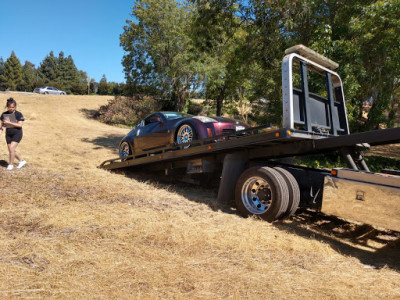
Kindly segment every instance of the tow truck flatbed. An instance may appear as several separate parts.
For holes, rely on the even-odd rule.
[[[302,155],[340,149],[346,147],[354,147],[360,144],[378,145],[396,143],[400,141],[400,128],[395,128],[350,134],[341,136],[326,136],[326,135],[297,130],[277,129],[273,129],[266,127],[256,127],[247,130],[236,136],[228,135],[219,136],[196,141],[189,144],[173,145],[148,152],[138,157],[133,156],[129,156],[122,159],[119,157],[104,161],[99,167],[108,170],[130,167],[140,166],[162,162],[194,158],[216,154],[224,153],[226,154],[239,151],[246,151],[250,159],[255,158],[276,158],[280,157]]]
[[[342,82],[339,75],[333,71],[339,65],[301,45],[288,49],[282,63],[282,86],[283,120],[282,128],[273,128],[269,126],[256,127],[220,136],[215,136],[181,145],[173,144],[154,149],[138,156],[133,155],[105,160],[99,167],[108,170],[128,168],[147,171],[165,170],[165,175],[189,176],[192,180],[201,177],[219,182],[218,201],[227,202],[234,200],[239,213],[244,216],[256,215],[270,222],[284,219],[293,215],[298,207],[321,210],[329,214],[400,231],[400,172],[395,170],[384,170],[383,174],[370,172],[363,156],[362,151],[376,145],[400,143],[400,127],[356,133],[350,133],[348,123]],[[313,154],[321,154],[332,151],[339,151],[350,169],[335,169],[307,168],[293,164],[283,163],[280,158]],[[310,71],[322,76],[325,81],[325,90],[314,93],[309,90]],[[298,64],[300,73],[296,82],[293,72],[294,63]]]

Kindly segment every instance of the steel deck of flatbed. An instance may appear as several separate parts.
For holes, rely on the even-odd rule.
[[[110,159],[103,162],[99,167],[107,170],[155,164],[165,162],[193,159],[222,153],[225,154],[241,151],[245,151],[250,159],[263,158],[267,159],[280,157],[302,155],[340,149],[346,147],[353,147],[359,144],[367,143],[371,145],[377,145],[395,143],[400,142],[400,128],[394,128],[357,133],[339,136],[331,136],[298,130],[291,130],[283,128],[277,129],[273,129],[265,127],[257,127],[243,131],[248,135],[226,135],[195,141],[189,144],[177,145],[172,145],[147,152],[140,156],[132,156],[128,157],[123,161],[119,158]]]

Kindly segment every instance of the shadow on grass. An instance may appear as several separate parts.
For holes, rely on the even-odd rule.
[[[277,228],[287,232],[294,233],[305,238],[317,240],[330,245],[334,250],[343,255],[357,258],[362,263],[373,268],[379,269],[386,266],[400,273],[400,232],[389,230],[380,230],[366,224],[357,224],[343,220],[334,216],[329,216],[322,213],[306,210],[301,210],[288,222],[274,223]]]
[[[103,137],[99,137],[92,139],[87,138],[83,138],[82,141],[87,143],[91,143],[95,145],[99,148],[106,148],[114,150],[117,152],[119,145],[119,143],[123,137],[124,136],[119,135],[115,135],[111,134],[113,135],[107,135]]]
[[[400,273],[400,232],[388,230],[380,230],[365,224],[361,225],[343,220],[334,216],[329,216],[322,213],[306,210],[298,210],[297,214],[289,220],[281,222],[274,222],[274,226],[280,230],[294,234],[307,239],[317,240],[327,244],[340,254],[357,258],[362,263],[368,268],[380,269],[386,266]],[[204,186],[197,186],[177,181],[176,178],[167,178],[167,176],[147,173],[142,171],[135,171],[128,169],[121,169],[114,172],[135,180],[155,183],[162,188],[167,188],[177,193],[194,202],[204,204],[208,206],[215,211],[220,211],[229,214],[238,214],[233,203],[221,203],[217,201],[218,187],[218,182]],[[259,220],[261,223],[266,221]]]
[[[8,165],[8,162],[4,160],[0,160],[0,165],[1,167],[5,167],[5,169]]]
[[[178,176],[164,176],[161,172],[157,173],[153,172],[139,171],[134,171],[127,168],[126,169],[114,170],[113,172],[141,182],[149,182],[157,184],[160,188],[164,188],[174,192],[194,202],[207,205],[214,211],[221,211],[228,214],[236,214],[236,211],[233,207],[233,203],[221,203],[217,201],[218,187],[217,183],[218,179],[210,178],[199,185],[192,184],[185,182]]]
[[[96,118],[100,115],[99,114],[98,110],[91,109],[93,110],[83,108],[79,111],[82,112],[85,116],[87,118],[94,119],[98,119]]]

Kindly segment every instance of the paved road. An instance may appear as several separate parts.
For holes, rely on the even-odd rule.
[[[13,93],[22,94],[29,95],[33,95],[36,93],[30,92],[14,91],[0,91],[0,94],[9,94]]]

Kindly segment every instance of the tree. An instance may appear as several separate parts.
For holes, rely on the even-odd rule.
[[[22,66],[23,80],[23,85],[21,85],[21,90],[30,91],[32,91],[34,88],[36,84],[37,80],[35,66],[34,64],[28,61],[25,61],[25,63],[23,67]]]
[[[219,116],[222,114],[223,101],[234,93],[236,85],[240,85],[236,76],[242,72],[237,72],[228,66],[231,66],[243,58],[242,56],[232,55],[243,44],[239,41],[240,31],[243,35],[243,29],[241,29],[241,20],[235,15],[238,11],[238,7],[234,1],[211,1],[195,0],[196,10],[192,27],[192,38],[196,47],[203,53],[206,53],[204,64],[207,66],[204,69],[205,81],[204,85],[206,98],[216,100],[216,115]]]
[[[104,73],[99,83],[98,90],[98,94],[103,95],[109,95],[111,91],[110,92],[110,88],[107,82],[107,80],[105,75]]]
[[[58,57],[55,57],[52,50],[49,55],[44,59],[40,65],[38,70],[41,78],[46,84],[54,85],[64,90],[69,93],[73,90],[76,91],[81,89],[77,86],[81,83],[81,74],[76,67],[72,58],[70,54],[66,59],[63,51],[60,52]]]
[[[79,83],[80,79],[80,74],[78,70],[75,65],[71,55],[70,55],[66,58],[64,57],[64,53],[60,51],[58,59],[58,76],[56,81],[68,92],[71,92],[71,85]]]
[[[361,96],[361,100],[365,101],[371,100],[372,104],[366,125],[368,129],[376,129],[381,123],[385,123],[389,126],[393,125],[395,112],[397,109],[395,93],[400,86],[399,80],[400,76],[400,21],[398,17],[400,12],[400,2],[396,0],[388,1],[377,1],[363,8],[361,14],[353,17],[350,24],[353,36],[352,43],[358,45],[354,50],[358,58],[354,67],[354,73],[360,86]],[[385,111],[389,111],[389,119],[384,116]]]
[[[4,58],[0,57],[0,90],[5,90],[7,87],[5,83],[5,82],[2,81],[1,77],[4,73],[5,68],[5,64],[3,59]]]
[[[3,59],[4,58],[0,57],[0,77],[4,72],[5,65],[3,64],[5,64]]]
[[[41,63],[38,69],[41,79],[46,83],[52,82],[56,82],[59,74],[58,65],[58,58],[54,56],[54,55],[53,51],[50,51],[50,52]]]
[[[14,52],[13,50],[10,56],[7,60],[4,65],[4,71],[0,78],[0,81],[8,88],[12,90],[16,90],[17,86],[22,84],[23,82],[22,66],[19,60],[16,56]]]
[[[189,37],[189,32],[192,13],[192,7],[183,1],[163,0],[144,0],[136,1],[132,11],[135,21],[130,21],[124,28],[124,33],[120,36],[121,45],[126,53],[123,59],[123,63],[127,83],[134,92],[139,86],[152,87],[154,91],[158,90],[165,94],[174,101],[176,110],[182,111],[190,91],[196,89],[199,83],[199,70],[202,66],[200,56]]]

